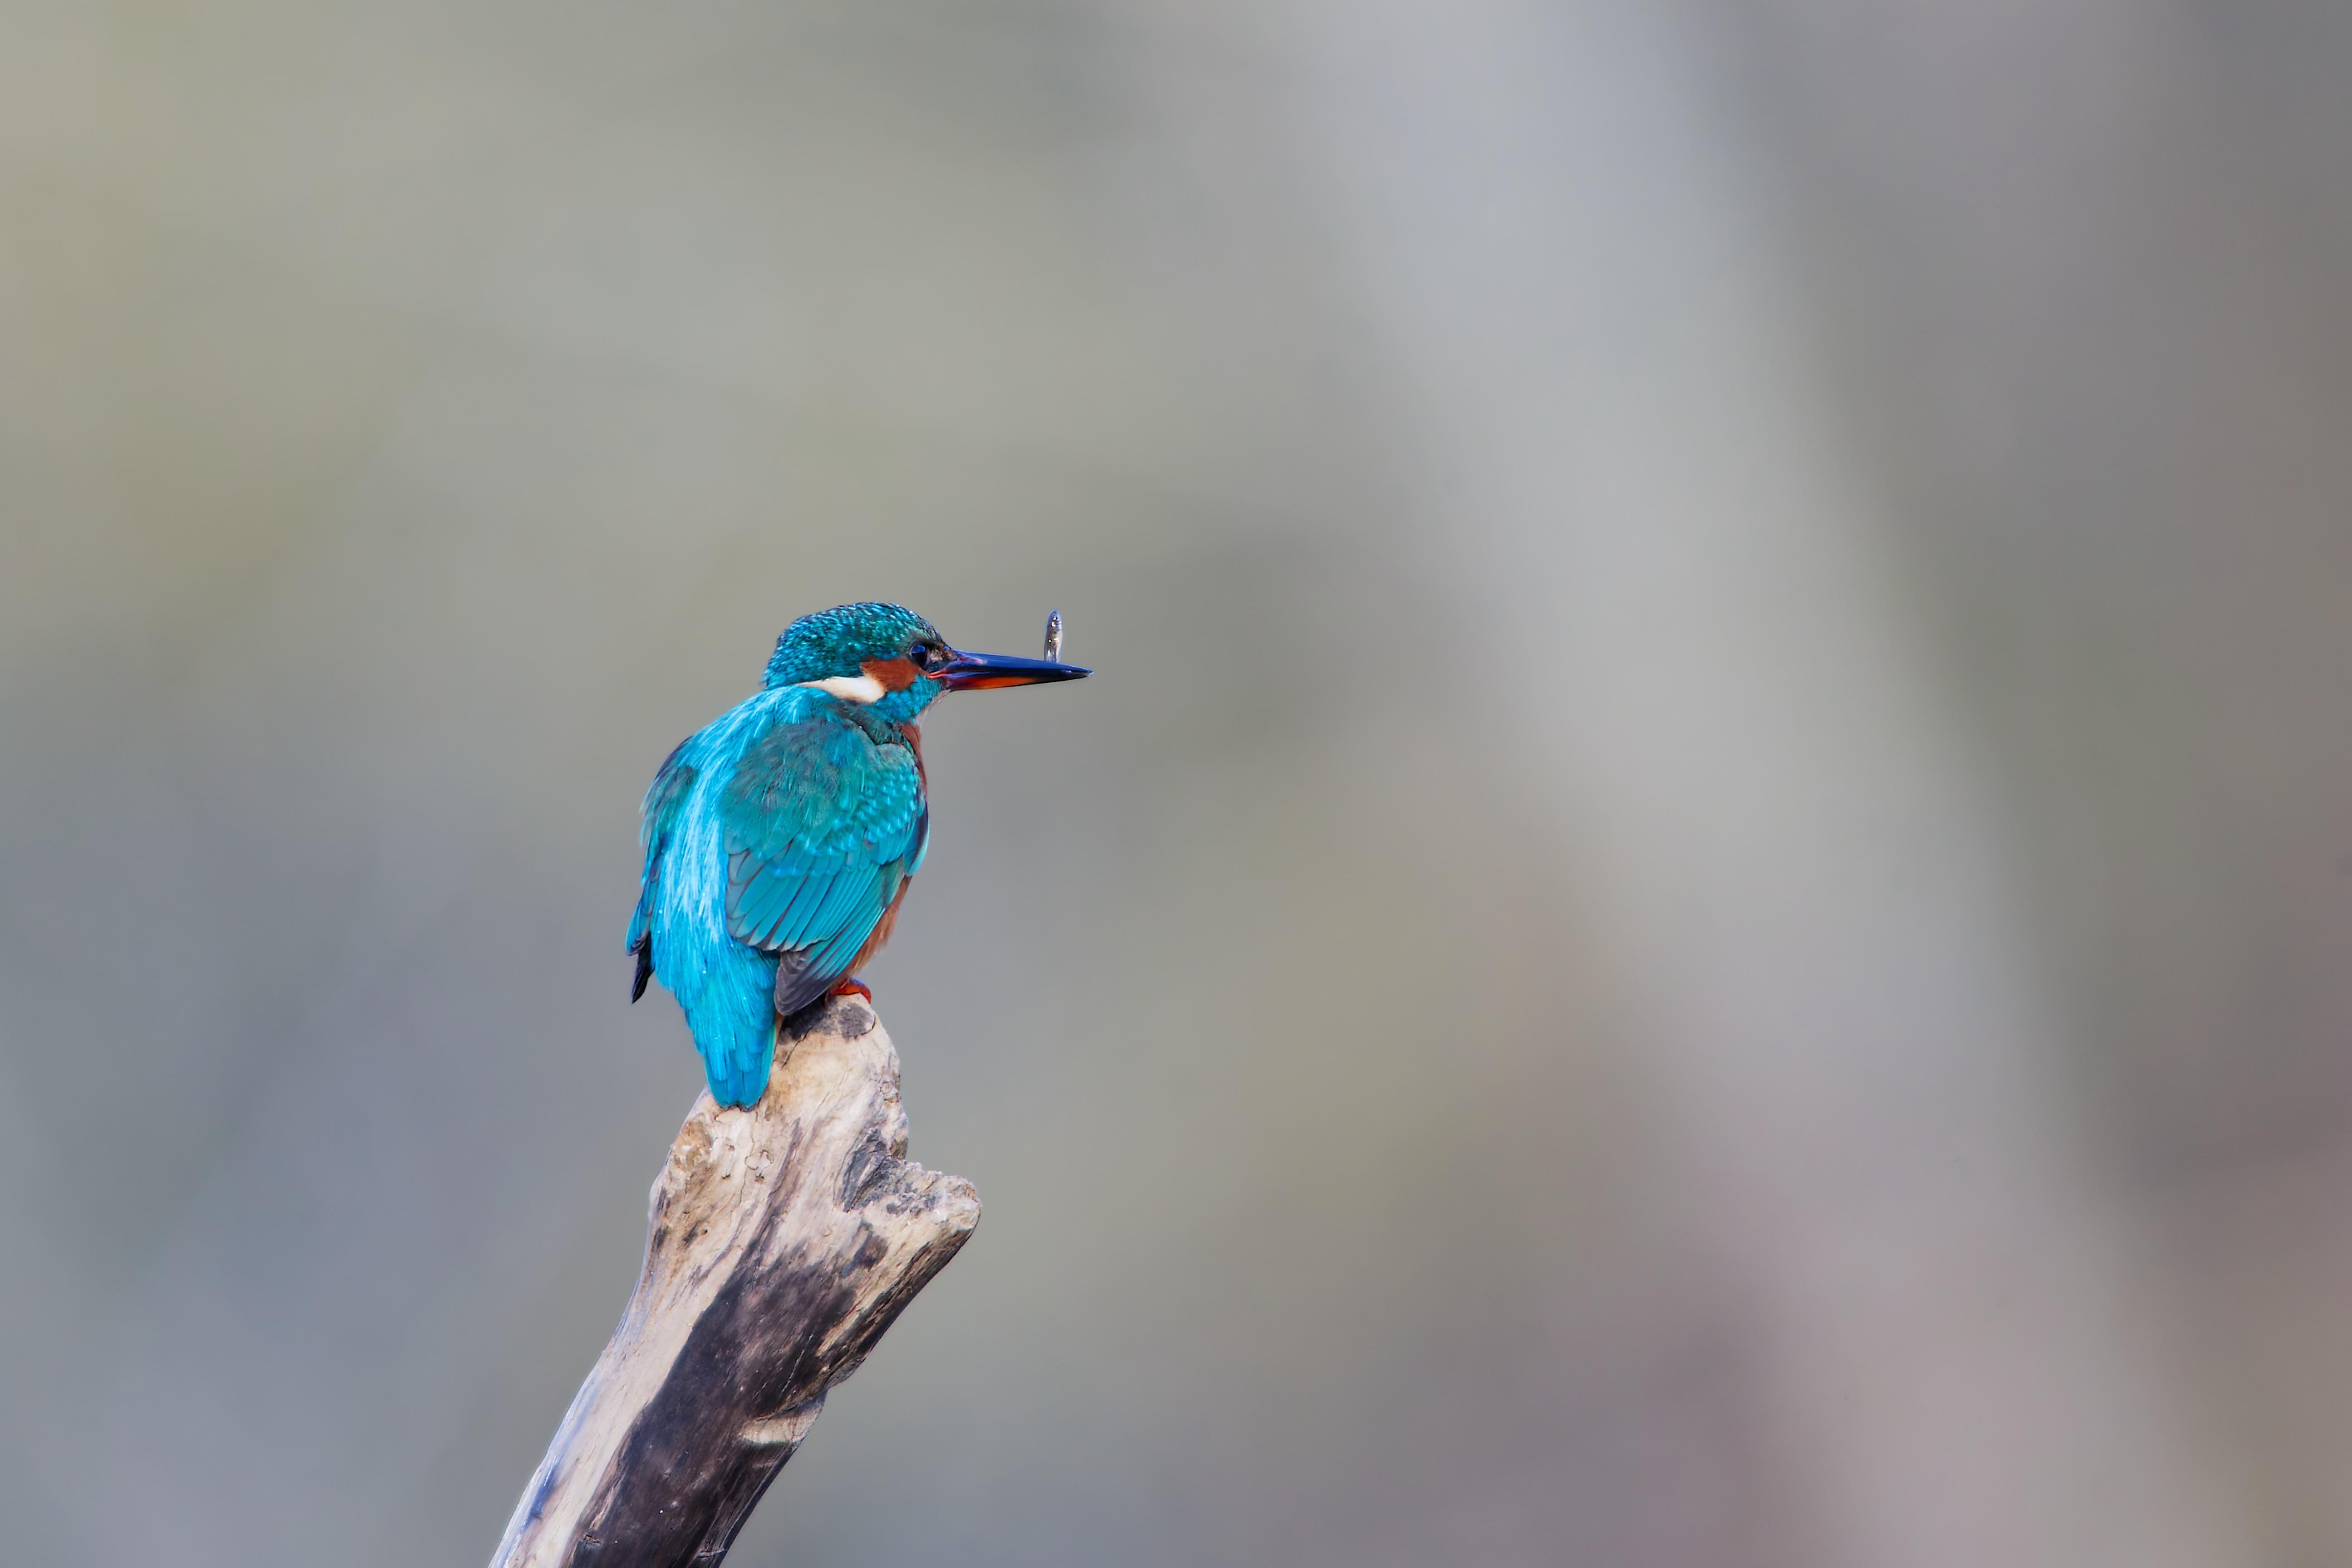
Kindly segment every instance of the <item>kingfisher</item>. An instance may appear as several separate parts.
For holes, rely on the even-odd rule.
[[[642,804],[642,889],[625,938],[635,963],[632,1002],[657,977],[683,1009],[716,1103],[746,1107],[765,1092],[780,1028],[798,1033],[834,994],[872,994],[856,975],[889,937],[903,897],[928,849],[929,814],[918,720],[942,693],[1076,680],[1092,672],[1058,662],[1058,614],[1049,631],[1045,660],[957,651],[922,617],[898,605],[866,601],[818,612],[796,620],[778,638],[759,692],[678,745],[660,767]]]

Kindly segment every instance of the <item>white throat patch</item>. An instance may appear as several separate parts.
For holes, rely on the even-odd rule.
[[[834,696],[863,705],[872,705],[887,695],[887,688],[873,676],[861,674],[856,676],[837,676],[800,684],[805,689],[814,689]]]

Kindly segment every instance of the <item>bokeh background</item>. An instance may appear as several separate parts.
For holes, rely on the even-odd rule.
[[[403,1565],[481,1562],[635,1279],[646,1190],[699,1075],[667,997],[625,1006],[636,798],[668,746],[744,694],[791,616],[856,596],[902,599],[970,646],[1026,653],[1058,605],[1086,685],[955,700],[929,724],[936,847],[874,986],[903,1055],[916,1156],[978,1182],[985,1224],[827,1412],[737,1549],[756,1564],[1589,1564],[1595,1568],[2287,1568],[2352,1562],[2352,16],[2324,0],[819,0],[0,5],[0,1557],[41,1564]]]

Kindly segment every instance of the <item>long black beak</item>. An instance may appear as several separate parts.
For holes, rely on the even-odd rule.
[[[1091,674],[1090,669],[1054,662],[1006,655],[957,652],[948,663],[928,673],[950,690],[987,689],[1074,680]]]

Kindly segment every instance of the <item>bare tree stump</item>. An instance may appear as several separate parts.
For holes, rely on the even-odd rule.
[[[908,1163],[898,1054],[870,1007],[844,997],[776,1063],[763,1098],[749,1109],[719,1109],[706,1092],[690,1113],[654,1186],[644,1270],[617,1330],[576,1396],[510,1521],[491,1568],[666,1568],[719,1563],[764,1490],[809,1431],[830,1387],[854,1371],[911,1299],[951,1259],[979,1221],[980,1203],[970,1182]]]

